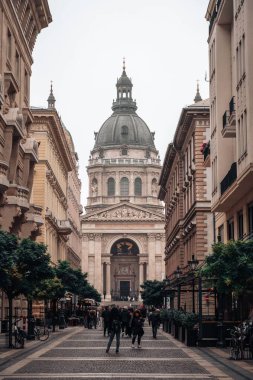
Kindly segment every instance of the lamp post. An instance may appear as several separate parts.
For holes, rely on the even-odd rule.
[[[178,295],[177,299],[178,297],[177,302],[178,300],[177,304],[178,303],[177,307],[179,311],[180,307],[180,301],[181,285],[178,281]],[[180,275],[181,277],[182,272],[179,266],[177,266],[177,268],[175,272],[174,273],[174,274],[179,281]]]
[[[195,313],[195,281],[194,272],[199,262],[195,257],[193,253],[192,258],[192,260],[190,260],[189,259],[188,264],[190,268],[193,273],[192,288],[192,312]]]
[[[167,304],[167,296],[166,287],[169,286],[170,282],[170,281],[167,277],[166,275],[166,277],[163,281],[164,297],[164,305],[167,310],[168,305]]]

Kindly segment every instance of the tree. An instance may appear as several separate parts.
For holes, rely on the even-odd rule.
[[[82,290],[81,288],[80,294],[79,292],[80,297],[84,298],[88,298],[93,299],[97,302],[101,302],[101,295],[91,284],[87,283],[87,284]]]
[[[22,293],[22,274],[18,270],[17,266],[18,258],[18,250],[17,252],[18,244],[18,240],[16,236],[2,231],[0,231],[0,288],[4,291],[7,296],[9,305],[9,347],[12,348],[12,319],[13,299],[17,296]]]
[[[147,280],[149,281],[145,281],[141,287],[144,291],[141,291],[141,296],[143,300],[143,303],[147,305],[152,305],[156,307],[161,306],[163,302],[163,293],[164,285],[162,281],[153,280],[155,281]]]
[[[226,244],[222,243],[213,244],[213,253],[206,258],[204,265],[200,271],[200,275],[204,278],[208,279],[213,282],[219,294],[232,294],[241,301],[244,295],[253,291],[253,240],[249,240],[247,241],[231,241]]]
[[[213,253],[205,259],[205,263],[200,272],[202,277],[215,280],[215,284],[218,292],[227,294],[233,292],[240,296],[246,291],[253,290],[253,240],[247,241],[231,241],[226,244],[222,243],[213,244]]]
[[[32,298],[34,290],[39,287],[40,282],[44,279],[49,278],[53,273],[50,265],[50,256],[46,252],[46,246],[27,239],[19,240],[16,236],[0,230],[0,288],[7,294],[9,305],[9,347],[12,347],[12,310],[13,298],[21,294],[27,295],[28,301]]]

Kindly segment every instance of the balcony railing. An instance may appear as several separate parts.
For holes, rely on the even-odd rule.
[[[229,104],[229,109],[231,115],[234,111],[235,113],[235,103],[234,96],[233,96],[230,101]]]
[[[230,170],[228,172],[221,182],[220,185],[221,196],[232,184],[233,184],[237,177],[237,166],[235,161],[231,166]]]
[[[105,165],[147,165],[149,164],[160,165],[160,159],[155,159],[151,158],[145,159],[123,158],[116,158],[106,159],[96,158],[98,159],[93,159],[89,160],[89,165],[96,165],[100,164]]]
[[[236,137],[236,121],[235,108],[235,104],[234,97],[232,97],[229,103],[229,110],[225,111],[223,115],[223,121],[222,119],[223,128],[222,133],[223,137],[227,138]]]
[[[111,297],[112,301],[138,301],[139,292],[135,291],[130,291],[128,295],[122,293],[117,291],[112,291],[111,293]]]
[[[217,16],[219,8],[221,4],[221,0],[216,0],[216,5],[210,19],[209,30],[209,34],[211,33],[212,27]]]

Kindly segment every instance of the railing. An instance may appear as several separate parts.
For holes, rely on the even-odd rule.
[[[138,292],[133,291],[129,292],[129,295],[124,295],[120,292],[114,291],[111,292],[111,297],[112,301],[138,301]]]
[[[214,10],[212,14],[210,19],[209,30],[209,35],[212,29],[213,24],[217,16],[219,8],[221,4],[221,1],[223,0],[216,0],[216,5]]]
[[[231,186],[236,179],[237,177],[237,166],[235,161],[231,166],[230,170],[228,172],[221,182],[220,185],[221,196],[230,186]]]
[[[230,101],[229,104],[229,108],[230,116],[234,111],[235,113],[235,103],[234,96],[233,96]]]
[[[223,128],[225,128],[229,123],[229,111],[225,111],[225,113],[223,115]]]
[[[101,164],[110,165],[121,164],[126,165],[124,164],[131,165],[142,165],[153,164],[160,165],[160,159],[151,159],[153,158],[146,159],[123,158],[107,159],[96,158],[98,159],[93,159],[89,160],[89,164],[92,165]]]

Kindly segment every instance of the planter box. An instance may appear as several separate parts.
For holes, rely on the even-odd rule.
[[[178,339],[182,342],[184,343],[185,341],[185,327],[183,326],[179,326],[178,331]]]
[[[185,331],[185,343],[187,346],[191,346],[192,347],[196,346],[197,342],[197,334],[198,334],[197,330],[189,329],[186,328]]]

